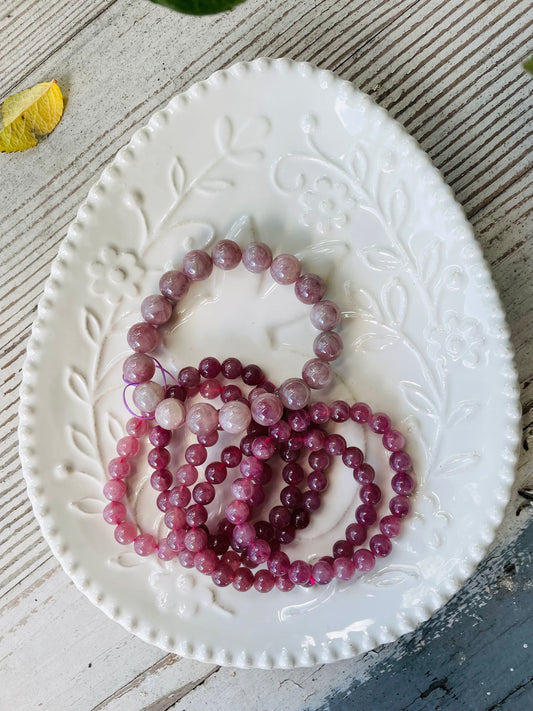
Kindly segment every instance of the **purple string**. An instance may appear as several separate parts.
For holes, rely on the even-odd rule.
[[[123,380],[126,384],[124,388],[122,397],[125,408],[131,415],[141,420],[148,420],[153,419],[153,415],[144,415],[138,414],[131,409],[127,401],[126,394],[127,389],[138,384],[128,380],[123,376]],[[176,384],[180,385],[177,379],[172,373],[165,369],[155,357],[150,356],[160,371],[163,379],[163,385],[166,392],[167,386],[167,374]]]

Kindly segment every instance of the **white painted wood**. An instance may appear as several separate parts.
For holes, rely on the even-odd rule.
[[[517,478],[520,487],[532,482],[533,373],[532,322],[533,288],[531,280],[533,209],[531,114],[532,79],[522,70],[533,23],[533,10],[528,0],[401,0],[392,4],[386,0],[246,1],[230,14],[200,18],[184,17],[144,0],[52,0],[5,0],[0,9],[0,94],[57,76],[67,96],[66,114],[54,134],[26,154],[0,155],[0,366],[2,377],[0,429],[0,687],[5,708],[138,710],[318,708],[335,692],[370,676],[375,663],[402,657],[403,640],[361,660],[290,672],[235,671],[175,658],[137,640],[88,603],[59,568],[42,539],[28,503],[18,461],[16,431],[20,371],[35,309],[59,243],[77,208],[105,164],[149,116],[189,83],[237,60],[267,55],[307,60],[337,72],[371,94],[421,142],[463,203],[484,249],[506,309],[514,343],[522,391],[525,436],[530,450],[522,452]],[[497,540],[502,554],[527,520],[513,514],[520,500],[515,493]]]

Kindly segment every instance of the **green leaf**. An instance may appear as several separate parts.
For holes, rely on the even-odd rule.
[[[197,15],[208,15],[223,12],[231,9],[245,0],[151,0],[151,1],[186,14]]]
[[[530,58],[523,63],[523,67],[530,73],[533,74],[533,54]]]

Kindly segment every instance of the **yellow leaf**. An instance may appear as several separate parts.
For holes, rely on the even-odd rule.
[[[49,134],[56,126],[61,118],[63,111],[63,99],[61,91],[55,80],[53,81],[40,83],[31,88],[17,93],[5,99],[1,106],[0,141],[0,151],[7,152],[21,151],[36,145],[37,138]]]

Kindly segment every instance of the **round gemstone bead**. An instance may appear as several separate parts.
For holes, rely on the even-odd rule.
[[[321,470],[317,469],[312,472],[308,477],[307,481],[309,488],[313,491],[318,492],[322,492],[327,488],[328,484],[328,480],[326,474]]]
[[[185,511],[181,508],[177,507],[172,507],[165,513],[164,520],[165,524],[169,529],[174,530],[182,529],[185,527],[186,521]]]
[[[170,454],[168,450],[164,448],[156,447],[149,451],[147,457],[148,464],[155,469],[162,469],[168,466],[170,459]]]
[[[292,431],[290,426],[285,420],[280,420],[280,421],[269,427],[269,433],[276,441],[280,443],[284,443],[288,441],[291,435]]]
[[[242,368],[241,377],[244,383],[248,385],[257,385],[261,383],[264,379],[264,375],[262,369],[258,365],[250,364]]]
[[[355,468],[361,466],[364,460],[363,452],[357,447],[351,446],[346,448],[342,456],[342,460],[345,465],[350,468]]]
[[[158,425],[152,427],[149,434],[149,439],[151,443],[154,447],[166,447],[170,442],[172,437],[172,433],[167,429],[163,428]]]
[[[298,299],[305,304],[315,304],[323,298],[326,290],[326,285],[319,275],[307,273],[300,276],[295,283],[295,294]]]
[[[190,283],[188,279],[183,272],[172,270],[163,274],[159,282],[159,288],[162,295],[171,301],[175,302],[182,298],[188,291]]]
[[[327,300],[323,300],[313,305],[310,314],[310,319],[313,326],[322,331],[327,331],[335,329],[339,325],[341,318],[341,313],[339,308],[334,302]]]
[[[158,383],[152,381],[148,381],[139,384],[135,386],[133,394],[133,401],[136,406],[141,412],[149,414],[155,412],[156,407],[164,398],[165,392],[163,386]]]
[[[390,538],[396,537],[400,534],[401,530],[401,519],[395,516],[384,516],[381,520],[379,525],[382,533],[386,536]]]
[[[196,528],[202,526],[206,521],[208,516],[207,511],[203,505],[199,504],[192,504],[186,511],[186,522],[189,527]]]
[[[186,448],[185,453],[185,458],[188,463],[194,466],[199,466],[206,462],[207,456],[207,451],[206,447],[202,445],[197,443],[193,443]]]
[[[346,442],[345,438],[341,435],[337,434],[332,434],[327,437],[325,443],[324,448],[329,455],[335,456],[342,455],[346,449]]]
[[[198,471],[193,465],[189,464],[184,464],[179,467],[176,472],[176,481],[181,484],[186,486],[190,486],[196,482],[198,477]]]
[[[313,565],[312,570],[312,578],[314,582],[320,585],[325,585],[331,582],[334,576],[334,571],[333,567],[328,561],[321,560]]]
[[[228,379],[234,379],[240,377],[242,370],[242,363],[236,358],[230,357],[222,362],[221,367],[222,374]]]
[[[138,353],[148,353],[154,350],[159,345],[159,335],[157,329],[149,323],[143,322],[132,325],[127,334],[127,342],[131,349]]]
[[[339,423],[344,422],[348,420],[350,416],[350,407],[346,402],[341,400],[337,400],[332,403],[330,407],[331,413],[331,419],[335,422]]]
[[[339,334],[332,331],[323,331],[315,339],[313,345],[314,352],[319,359],[328,362],[336,360],[342,354],[343,348],[343,343]]]
[[[318,401],[313,403],[309,407],[309,413],[312,421],[316,424],[325,424],[329,420],[330,416],[330,407],[323,402]]]
[[[291,510],[296,508],[301,505],[302,497],[302,492],[298,487],[294,486],[288,486],[284,487],[280,493],[280,500],[283,506]]]
[[[227,470],[226,465],[222,462],[215,461],[210,463],[205,469],[205,477],[207,481],[211,484],[216,485],[220,484],[225,481],[227,474]]]
[[[320,469],[325,470],[329,467],[330,463],[330,458],[325,450],[320,450],[315,452],[310,453],[308,459],[309,465],[314,469]]]
[[[264,393],[254,398],[251,407],[251,416],[256,423],[266,426],[274,425],[280,420],[283,414],[283,405],[279,397],[273,393]]]
[[[377,485],[373,483],[369,483],[362,486],[359,492],[360,499],[363,503],[368,504],[374,505],[378,503],[381,499],[381,490]]]
[[[198,435],[206,435],[215,431],[218,425],[218,412],[213,406],[207,403],[196,403],[191,406],[188,411],[186,417],[186,422],[187,426],[192,433]]]
[[[233,468],[239,465],[242,460],[242,453],[240,449],[233,445],[231,445],[222,450],[221,455],[221,459],[224,464],[228,467]]]
[[[391,482],[391,486],[393,490],[396,494],[405,495],[410,495],[414,491],[415,487],[415,483],[413,479],[409,474],[403,473],[398,473],[393,477]]]
[[[116,447],[117,454],[121,457],[125,457],[130,458],[135,457],[139,451],[140,446],[137,438],[131,436],[127,436],[118,440]]]
[[[411,457],[406,452],[402,451],[397,451],[392,453],[389,460],[391,468],[398,473],[410,471],[412,464]]]
[[[218,558],[215,552],[209,548],[198,552],[194,555],[194,567],[201,573],[207,575],[214,573],[218,563]]]
[[[269,520],[273,527],[277,529],[283,529],[290,525],[291,521],[291,513],[283,506],[276,506],[271,509],[269,516]]]
[[[283,285],[287,285],[295,283],[301,272],[301,265],[299,261],[294,255],[286,254],[281,254],[274,258],[270,267],[270,272],[273,279],[278,283]]]
[[[285,575],[276,578],[275,582],[278,589],[283,592],[288,592],[292,590],[295,586],[288,576],[289,575]]]
[[[320,496],[319,492],[313,491],[312,490],[304,493],[302,500],[302,507],[307,511],[312,513],[320,508],[321,503]]]
[[[319,358],[315,358],[307,361],[302,368],[302,378],[309,387],[313,389],[321,389],[330,385],[333,379],[333,371],[330,364]]]
[[[336,578],[345,581],[352,579],[354,575],[356,567],[354,562],[347,558],[340,557],[335,559],[332,565],[334,574]]]
[[[218,414],[219,423],[223,430],[232,434],[239,434],[245,431],[250,424],[252,416],[249,407],[238,400],[234,400],[223,404]]]
[[[326,441],[326,436],[324,432],[318,429],[309,429],[304,436],[304,445],[308,450],[312,452],[321,450],[324,446]]]
[[[151,380],[155,372],[155,362],[151,357],[143,353],[134,353],[125,359],[123,366],[123,375],[126,382],[137,384]]]
[[[178,382],[180,386],[187,388],[194,388],[199,386],[201,378],[199,371],[195,368],[191,366],[188,366],[180,370],[178,374]]]
[[[186,415],[185,405],[179,400],[171,398],[166,398],[159,403],[155,410],[155,420],[160,427],[167,430],[176,430],[184,424]]]
[[[279,396],[283,405],[291,410],[298,410],[304,408],[308,404],[310,397],[310,388],[304,381],[298,378],[290,378],[282,383],[279,389]]]
[[[271,553],[271,549],[269,544],[267,541],[260,539],[256,539],[249,544],[247,552],[248,558],[253,562],[259,565],[267,561]]]
[[[151,485],[156,491],[165,491],[169,489],[172,484],[172,476],[171,472],[164,468],[162,469],[156,469],[152,474],[150,479]]]
[[[184,256],[182,267],[183,272],[190,281],[199,281],[204,280],[211,275],[213,267],[213,263],[210,256],[204,250],[192,250]]]
[[[382,439],[384,447],[388,450],[392,452],[396,452],[402,450],[405,445],[405,439],[403,435],[396,430],[390,430],[384,434]]]
[[[282,576],[287,574],[290,566],[290,561],[289,557],[285,553],[281,551],[276,552],[272,553],[267,563],[267,567],[270,572],[276,577]]]
[[[242,475],[246,478],[255,481],[259,479],[263,473],[264,467],[263,463],[259,460],[252,456],[248,456],[243,458],[240,464],[239,468]]]
[[[332,551],[334,558],[344,557],[348,558],[352,556],[353,552],[353,544],[346,540],[338,540],[333,544]]]
[[[260,436],[255,438],[252,444],[252,455],[262,461],[270,459],[275,452],[276,448],[273,438],[266,436]]]
[[[401,495],[397,495],[390,500],[389,505],[389,509],[393,515],[399,518],[405,518],[410,511],[411,506],[409,500],[406,496]]]
[[[254,583],[254,587],[257,591],[262,593],[266,593],[272,590],[275,584],[275,579],[273,575],[267,570],[260,570],[255,574]]]
[[[172,560],[176,556],[176,552],[172,549],[166,540],[163,540],[159,542],[157,549],[157,555],[159,559],[166,561]]]
[[[390,430],[391,426],[391,420],[386,414],[382,413],[375,413],[371,418],[369,422],[370,428],[372,431],[378,434],[384,434]]]
[[[282,529],[276,529],[276,537],[279,543],[283,545],[288,545],[293,542],[296,534],[295,528],[291,525],[290,525]]]
[[[354,553],[353,557],[353,561],[355,565],[356,569],[362,572],[367,572],[373,569],[375,563],[375,559],[374,555],[370,550],[366,549],[359,549]]]
[[[353,545],[361,545],[366,540],[367,534],[367,528],[359,523],[352,523],[347,526],[345,532],[347,542],[348,541]]]
[[[184,538],[184,542],[185,546],[189,551],[193,552],[197,552],[204,549],[207,545],[208,537],[207,533],[201,528],[195,528],[188,531],[187,532]]]
[[[218,380],[214,379],[206,379],[200,384],[199,389],[200,394],[206,399],[211,400],[216,398],[220,395],[222,388]]]
[[[309,511],[304,508],[297,508],[292,511],[291,522],[295,529],[299,530],[303,530],[309,525],[310,521],[310,515]],[[303,501],[303,495],[302,498]]]
[[[145,321],[155,326],[161,325],[167,322],[170,318],[172,314],[172,305],[163,295],[150,295],[143,300],[141,306],[141,314]]]
[[[117,542],[123,545],[127,545],[133,542],[137,535],[137,527],[133,522],[129,521],[125,521],[116,526],[114,536]]]
[[[214,500],[215,496],[215,490],[212,484],[206,481],[207,482],[201,482],[195,485],[192,494],[194,501],[199,504],[206,505],[210,503]]]
[[[103,517],[106,522],[110,524],[119,524],[123,522],[126,518],[126,510],[125,505],[118,501],[112,501],[104,507],[103,512]]]
[[[146,533],[141,533],[134,541],[134,546],[135,552],[139,555],[144,557],[149,555],[156,551],[157,545],[156,541],[153,535]]]
[[[223,270],[231,270],[237,267],[241,260],[242,252],[238,244],[232,240],[221,240],[214,245],[211,254],[211,258],[214,265]]]
[[[354,479],[361,484],[367,484],[373,482],[375,477],[375,471],[372,466],[364,462],[363,464],[355,468],[353,472]]]
[[[199,362],[198,370],[204,378],[216,378],[221,371],[221,365],[219,361],[214,357],[206,357]]]
[[[302,560],[296,560],[290,565],[288,573],[288,577],[294,584],[299,585],[304,585],[308,583],[310,579],[311,575],[311,566],[306,562]]]
[[[302,467],[297,463],[291,463],[285,465],[282,470],[282,476],[284,481],[289,485],[296,486],[303,481],[305,477],[305,473]]]
[[[234,574],[233,587],[238,591],[243,592],[247,591],[251,588],[254,583],[254,575],[252,571],[248,568],[244,567],[239,567]]]
[[[256,242],[248,245],[244,250],[242,254],[242,260],[243,264],[248,271],[255,273],[260,273],[266,271],[271,266],[272,260],[272,252],[269,246],[263,243]]]
[[[376,534],[370,539],[369,544],[370,551],[377,557],[385,557],[389,555],[392,549],[392,544],[388,537],[382,534]]]
[[[234,577],[234,573],[230,566],[219,562],[217,569],[213,572],[212,577],[213,583],[218,587],[225,587],[229,585],[233,582]]]
[[[126,458],[120,457],[110,460],[108,467],[108,473],[112,479],[123,479],[130,475],[131,470],[131,466],[129,462]]]
[[[126,492],[126,485],[122,480],[118,479],[111,479],[105,483],[103,489],[103,493],[106,499],[113,501],[119,501],[125,496]]]
[[[222,386],[220,397],[221,397],[222,402],[226,403],[235,400],[242,398],[242,391],[237,385],[228,385]]]
[[[376,522],[377,518],[377,514],[375,510],[372,505],[366,504],[362,504],[356,508],[355,515],[357,522],[367,527],[371,526]]]
[[[250,510],[247,504],[243,501],[237,500],[233,500],[225,507],[225,515],[228,521],[236,525],[244,523],[250,518]]]
[[[233,542],[243,549],[247,548],[250,544],[254,542],[256,538],[256,531],[253,525],[248,522],[242,524],[236,525],[233,531]]]
[[[178,559],[181,566],[185,568],[194,568],[194,561],[195,553],[186,549],[184,549],[178,553]]]
[[[353,405],[350,410],[350,415],[351,419],[358,423],[363,424],[368,422],[372,416],[372,412],[370,408],[366,403],[358,402]]]
[[[148,430],[149,424],[147,420],[140,419],[136,417],[132,417],[127,421],[126,426],[126,431],[129,435],[133,436],[138,437],[145,435]]]

